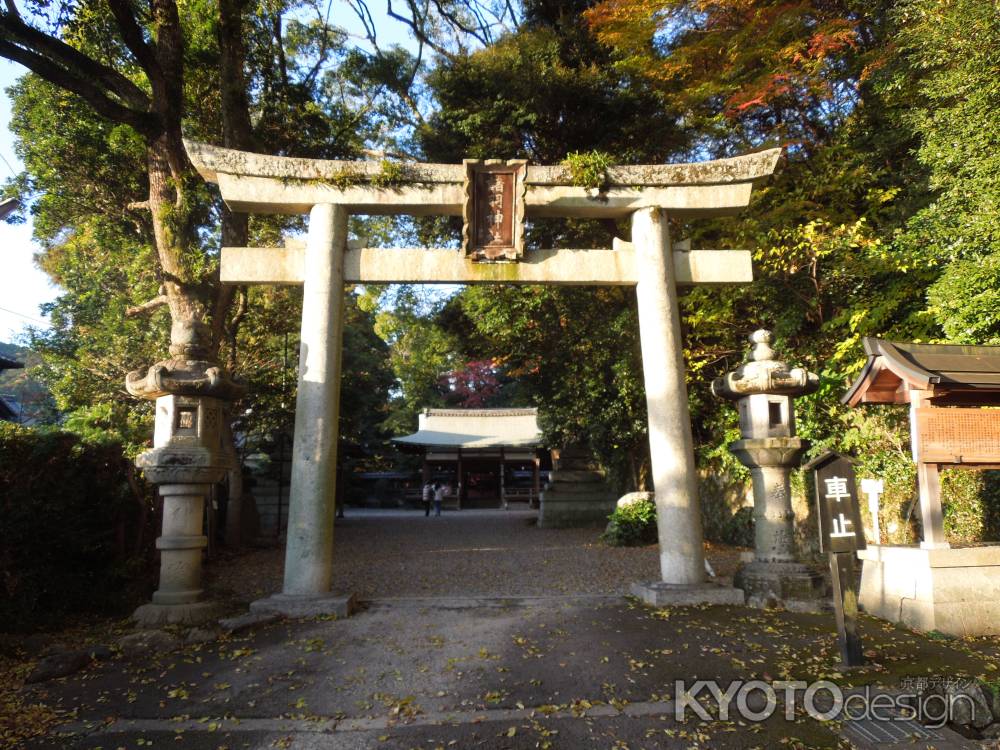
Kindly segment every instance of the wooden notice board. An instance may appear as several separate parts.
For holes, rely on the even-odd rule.
[[[916,409],[916,438],[918,442],[917,455],[921,463],[952,464],[1000,464],[1000,409],[964,408],[943,408],[925,407]]]

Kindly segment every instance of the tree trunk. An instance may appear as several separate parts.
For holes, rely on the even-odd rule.
[[[170,354],[178,359],[216,362],[219,344],[213,340],[212,329],[207,319],[209,311],[207,285],[194,282],[184,264],[185,251],[192,240],[185,190],[185,182],[193,176],[180,140],[165,133],[148,144],[149,202],[157,251],[163,275],[163,282],[172,319]]]

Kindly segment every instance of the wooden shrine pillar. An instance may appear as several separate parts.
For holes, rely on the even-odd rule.
[[[909,391],[910,403],[910,420],[912,457],[916,464],[922,531],[921,547],[926,549],[949,548],[944,532],[939,464],[925,461],[926,457],[920,455],[920,441],[918,410],[929,407],[932,392],[913,389]]]
[[[529,502],[529,507],[532,507],[539,502],[540,494],[540,459],[536,452],[533,461],[533,496]]]

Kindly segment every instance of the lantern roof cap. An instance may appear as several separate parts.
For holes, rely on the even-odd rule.
[[[758,329],[749,336],[749,341],[752,345],[747,362],[732,372],[715,379],[711,384],[712,393],[719,398],[738,399],[757,394],[766,394],[796,396],[814,392],[818,386],[818,376],[800,367],[791,368],[785,363],[776,359],[771,344],[774,339],[773,334],[765,329]]]

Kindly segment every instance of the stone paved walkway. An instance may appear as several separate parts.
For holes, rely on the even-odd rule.
[[[334,592],[351,592],[363,599],[392,597],[585,595],[626,594],[632,582],[659,579],[658,549],[655,545],[639,548],[610,548],[598,540],[603,528],[563,529],[542,529],[535,526],[536,511],[447,511],[439,518],[425,517],[421,511],[388,511],[347,509],[346,518],[336,520],[334,546]],[[208,567],[207,586],[237,601],[250,601],[281,589],[284,550],[278,546],[212,562]],[[733,574],[739,552],[727,548],[709,548],[708,556],[720,577]]]
[[[751,611],[740,607],[691,607],[657,611],[624,601],[590,604],[540,600],[530,605],[480,607],[464,610],[377,603],[346,620],[289,620],[177,651],[116,656],[70,678],[22,688],[24,702],[45,705],[63,716],[62,735],[33,740],[24,747],[86,749],[195,748],[202,750],[341,748],[468,748],[517,749],[792,748],[839,747],[836,725],[799,716],[787,722],[781,710],[764,723],[720,719],[677,721],[674,711],[675,679],[769,680],[785,678],[893,685],[905,674],[975,675],[988,670],[996,657],[996,641],[990,656],[863,617],[862,630],[871,665],[846,675],[838,671],[833,616]]]
[[[843,748],[838,725],[798,714],[789,722],[780,710],[761,724],[735,717],[677,721],[675,680],[718,679],[723,689],[733,680],[830,679],[841,685],[900,686],[903,676],[967,677],[997,673],[1000,639],[941,641],[864,616],[860,623],[869,665],[846,674],[839,669],[833,617],[715,606],[650,609],[618,595],[633,581],[656,576],[657,548],[611,549],[598,544],[598,529],[555,531],[534,528],[530,512],[469,512],[428,519],[418,513],[354,513],[337,525],[336,581],[366,598],[359,612],[345,620],[321,618],[275,622],[205,641],[191,633],[157,634],[171,646],[105,649],[106,658],[70,677],[24,686],[31,660],[8,671],[18,722],[38,721],[40,729],[19,728],[25,750],[92,750],[166,748],[201,750],[485,748],[495,750],[751,748]],[[234,606],[280,587],[281,550],[272,548],[214,561],[208,570],[216,590],[228,590]],[[109,623],[64,646],[115,644],[131,629],[127,623]],[[725,575],[736,564],[733,551],[709,550],[714,565]]]

